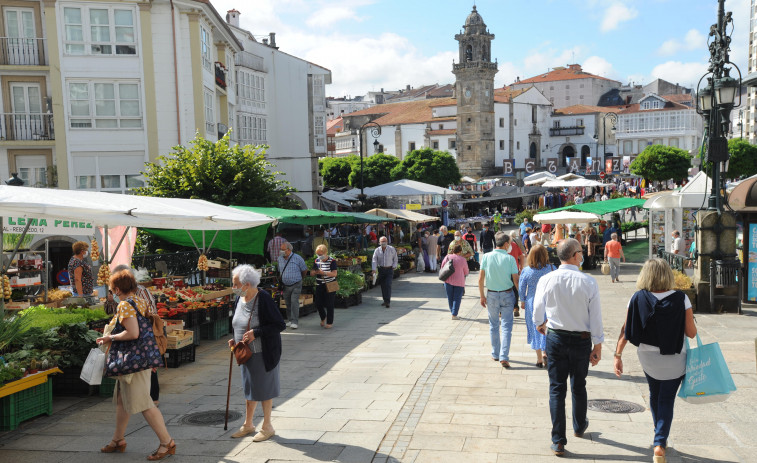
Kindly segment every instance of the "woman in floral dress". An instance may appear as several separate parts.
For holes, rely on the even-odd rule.
[[[535,324],[533,318],[533,305],[537,284],[540,278],[556,268],[549,263],[549,257],[546,249],[542,244],[537,244],[533,246],[527,258],[527,265],[521,273],[519,281],[519,294],[522,308],[525,310],[525,318],[527,330],[527,341],[536,352],[537,358],[536,368],[543,368],[547,359],[545,353],[546,341],[546,337],[536,330],[536,326],[541,324],[542,322]]]

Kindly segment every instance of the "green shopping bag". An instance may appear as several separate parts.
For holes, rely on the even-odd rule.
[[[690,403],[699,404],[725,401],[736,388],[718,343],[714,343],[703,345],[698,333],[696,337],[697,345],[694,349],[690,347],[688,337],[686,340],[688,352],[686,374],[682,385],[677,396]]]

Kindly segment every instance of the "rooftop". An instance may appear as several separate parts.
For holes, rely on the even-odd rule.
[[[381,116],[373,120],[381,125],[392,125],[422,123],[434,121],[451,120],[455,120],[455,117],[433,117],[433,112],[432,107],[437,106],[448,106],[457,104],[455,98],[441,98],[439,99],[429,99],[385,104],[372,107],[344,115],[345,117],[371,115],[379,115]]]
[[[590,78],[603,80],[620,84],[620,82],[611,79],[596,75],[583,71],[580,64],[571,64],[566,67],[559,67],[553,68],[553,70],[543,74],[523,80],[516,81],[512,84],[523,84],[561,81]]]

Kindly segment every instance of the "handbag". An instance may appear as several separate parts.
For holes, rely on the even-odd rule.
[[[105,362],[105,354],[99,347],[91,349],[83,366],[80,378],[88,384],[91,385],[100,385],[102,380],[103,373]]]
[[[450,278],[455,271],[454,265],[452,259],[448,259],[440,271],[438,276],[439,280],[444,281]]]
[[[283,276],[286,269],[294,253],[292,252],[287,260],[285,265],[283,269],[281,270],[280,275],[278,286],[278,289],[283,292],[285,288],[285,286],[283,282]]]
[[[610,273],[610,266],[609,262],[605,261],[601,263],[601,270],[602,274],[607,275],[611,274]]]
[[[330,282],[325,283],[326,289],[326,291],[330,293],[338,291],[340,287],[338,281],[335,280]]]
[[[690,348],[688,337],[685,341],[688,349],[686,372],[678,397],[690,403],[697,404],[719,402],[725,401],[736,388],[719,346],[718,342],[703,345],[698,333],[696,337],[697,343],[697,348]]]
[[[251,358],[252,354],[251,349],[247,343],[241,341],[236,343],[232,349],[235,358],[238,365],[242,365],[246,363]],[[258,295],[256,294],[255,298],[253,299],[251,312],[249,317],[246,331],[250,331],[250,324],[252,316],[252,310],[254,310],[255,303],[257,299]]]
[[[139,333],[137,339],[126,341],[118,341],[112,342],[108,352],[103,376],[109,377],[125,375],[163,366],[163,361],[152,328],[152,321],[141,314],[133,300],[127,299],[136,311]],[[112,332],[113,336],[124,331],[123,325],[118,320]]]

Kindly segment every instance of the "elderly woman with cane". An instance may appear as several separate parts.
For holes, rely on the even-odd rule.
[[[279,365],[282,349],[282,345],[280,332],[286,329],[285,323],[271,296],[266,292],[257,288],[261,278],[258,271],[250,265],[239,265],[232,272],[232,290],[236,297],[234,315],[232,322],[234,338],[228,341],[229,347],[234,351],[247,345],[251,352],[248,360],[240,365],[244,395],[246,400],[246,416],[243,425],[230,437],[239,438],[255,433],[256,429],[252,422],[257,403],[262,402],[264,418],[261,428],[253,437],[253,442],[265,441],[275,435],[271,422],[272,400],[280,394]]]

